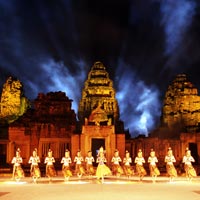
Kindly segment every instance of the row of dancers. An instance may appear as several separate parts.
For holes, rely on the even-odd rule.
[[[106,175],[113,175],[118,177],[123,174],[127,176],[128,178],[136,173],[139,177],[139,180],[142,181],[144,176],[148,174],[144,166],[145,160],[141,149],[139,149],[134,161],[135,165],[135,170],[133,170],[132,161],[132,157],[131,159],[130,154],[127,150],[123,159],[123,161],[119,155],[119,151],[115,150],[114,154],[111,161],[112,165],[111,170],[106,164],[107,160],[105,154],[105,150],[100,146],[97,157],[96,162],[98,165],[96,169],[93,164],[95,161],[90,150],[85,158],[81,155],[81,151],[77,151],[77,154],[74,159],[75,167],[75,173],[80,179],[83,175],[94,176],[103,182]],[[191,155],[191,151],[187,148],[183,157],[182,161],[184,164],[184,171],[185,169],[187,180],[191,181],[193,177],[198,176],[192,164],[195,160]],[[41,172],[39,167],[40,159],[37,153],[37,149],[34,149],[32,155],[29,159],[28,163],[30,164],[30,174],[35,184],[41,176]],[[166,153],[165,159],[167,175],[169,176],[169,181],[172,182],[177,175],[177,171],[174,165],[176,161],[171,148],[168,148],[167,155]],[[17,181],[24,177],[24,172],[21,165],[23,161],[20,153],[20,149],[17,149],[16,156],[12,158],[13,170],[13,178]],[[62,170],[65,182],[73,175],[71,166],[72,164],[72,160],[70,156],[70,151],[66,149],[64,157],[61,158]],[[161,174],[157,166],[158,160],[156,156],[155,152],[152,148],[147,161],[149,165],[150,176],[152,177],[152,181],[155,182],[157,177]],[[52,178],[56,176],[56,171],[54,166],[55,160],[52,153],[53,153],[51,149],[49,149],[47,157],[44,160],[44,164],[46,164],[46,175],[51,183]]]

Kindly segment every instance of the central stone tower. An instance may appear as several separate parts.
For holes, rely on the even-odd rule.
[[[85,82],[84,87],[82,91],[82,97],[79,104],[78,113],[78,117],[80,121],[81,132],[80,141],[80,148],[83,154],[86,154],[88,150],[92,150],[93,156],[96,157],[97,150],[102,146],[106,149],[106,156],[109,163],[113,154],[116,148],[122,155],[120,156],[124,156],[125,146],[125,140],[124,127],[123,122],[119,120],[119,109],[117,100],[115,97],[115,91],[113,87],[113,83],[109,76],[104,65],[100,62],[95,62],[88,74],[88,78]]]
[[[115,91],[113,87],[113,83],[109,76],[108,72],[107,72],[105,67],[101,62],[97,62],[92,66],[91,70],[88,75],[88,78],[85,82],[84,88],[82,92],[82,98],[79,105],[78,114],[79,120],[81,121],[82,125],[84,121],[88,119],[92,111],[98,107],[99,107],[105,111],[107,115],[108,119],[101,119],[100,123],[102,123],[108,120],[112,122],[112,124],[115,124],[118,120],[119,122],[119,112],[118,103],[115,97]],[[88,122],[95,122],[93,118]]]

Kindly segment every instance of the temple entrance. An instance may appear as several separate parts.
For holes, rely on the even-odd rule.
[[[191,154],[194,158],[195,159],[195,163],[193,164],[198,164],[198,157],[197,144],[195,143],[189,143],[189,149],[191,150]]]
[[[105,148],[105,139],[101,139],[93,138],[92,141],[92,154],[95,160],[94,165],[95,166],[97,166],[96,160],[98,151],[101,146],[103,146],[104,150]]]
[[[6,144],[0,144],[0,166],[5,166],[6,164]]]

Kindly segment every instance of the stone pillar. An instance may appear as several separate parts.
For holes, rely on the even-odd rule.
[[[198,163],[200,163],[200,135],[198,134],[196,134],[197,147],[198,157]]]
[[[11,161],[14,155],[15,155],[15,150],[14,152],[15,148],[15,143],[13,142],[9,142],[7,146],[7,156],[6,161],[7,163],[11,163]]]
[[[180,138],[180,147],[181,151],[180,156],[182,156],[183,157],[185,153],[186,146],[185,142],[186,144],[185,139],[185,134],[183,133],[181,133]]]
[[[114,154],[114,152],[116,148],[116,134],[111,134],[107,137],[106,138],[106,156],[108,165],[112,164],[111,163],[111,160]]]
[[[90,148],[91,144],[90,145],[91,141],[89,141],[89,139],[87,135],[83,134],[81,134],[80,141],[80,148],[82,156],[86,157],[85,156],[87,155],[87,151],[92,149],[91,148],[91,146]]]
[[[80,135],[76,134],[77,135],[72,135],[71,140],[71,154],[72,162],[77,153],[77,150],[80,149]]]
[[[124,146],[125,142],[125,135],[123,134],[116,134],[116,149],[118,149],[121,159],[122,158],[125,156],[125,144]]]

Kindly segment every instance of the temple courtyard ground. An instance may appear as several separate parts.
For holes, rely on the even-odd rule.
[[[137,175],[129,179],[125,177],[121,177],[117,179],[114,177],[106,177],[103,183],[95,178],[83,177],[80,180],[76,177],[72,177],[68,182],[64,182],[63,177],[55,177],[51,183],[49,183],[47,178],[43,177],[39,179],[37,184],[34,184],[31,179],[32,178],[27,177],[19,182],[12,181],[10,177],[0,177],[0,199],[7,200],[38,200],[42,199],[55,200],[101,200],[167,200],[183,200],[187,199],[192,200],[200,200],[200,177],[195,178],[192,182],[188,182],[185,177],[177,177],[173,183],[169,182],[167,177],[159,177],[155,183],[152,182],[150,177],[146,176],[142,182],[138,181]]]

